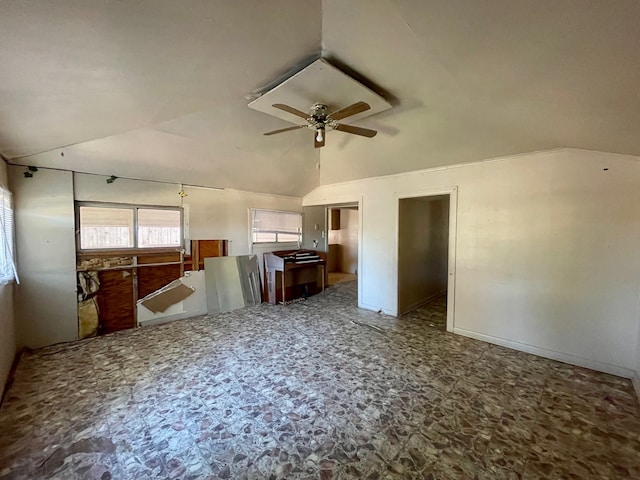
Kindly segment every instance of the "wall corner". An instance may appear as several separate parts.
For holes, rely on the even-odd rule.
[[[634,377],[632,378],[632,382],[637,396],[639,401],[640,401],[640,372],[636,371]]]

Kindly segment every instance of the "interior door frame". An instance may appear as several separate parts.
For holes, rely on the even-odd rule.
[[[329,210],[344,207],[357,207],[358,213],[358,270],[357,277],[358,289],[357,296],[358,294],[357,302],[359,308],[367,308],[362,306],[362,280],[364,276],[363,267],[363,250],[362,246],[363,242],[363,196],[350,196],[346,197],[341,197],[333,199],[331,203],[321,203],[306,205],[303,206],[322,206],[325,210],[325,217],[327,224],[327,231],[326,235],[327,245],[327,254],[328,252],[328,233],[328,220]]]
[[[449,227],[448,250],[448,270],[447,293],[447,317],[446,328],[447,332],[453,332],[455,327],[455,295],[456,273],[456,247],[457,225],[457,202],[458,186],[447,187],[399,193],[395,195],[396,199],[396,292],[396,310],[398,310],[399,300],[399,272],[398,265],[400,241],[400,200],[404,199],[449,195]]]

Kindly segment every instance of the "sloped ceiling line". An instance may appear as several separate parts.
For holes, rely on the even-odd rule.
[[[285,0],[230,2],[226,0],[175,2],[171,0],[122,0],[115,2],[0,0],[0,152],[10,159],[22,157],[34,165],[128,177],[220,186],[255,192],[302,196],[318,185],[467,162],[558,147],[567,147],[640,155],[640,95],[639,29],[640,3],[636,0],[609,2],[564,0],[456,2],[445,0]],[[323,150],[319,182],[316,167],[319,157],[304,130],[267,138],[261,133],[282,127],[281,120],[248,110],[246,95],[257,95],[287,72],[319,53],[395,106],[385,114],[362,120],[362,126],[380,131],[374,139],[354,139],[340,132]]]

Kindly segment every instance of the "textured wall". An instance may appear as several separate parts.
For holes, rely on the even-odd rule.
[[[16,293],[15,312],[19,345],[34,348],[77,339],[76,277],[75,272],[75,234],[72,173],[68,172],[41,169],[30,178],[23,178],[24,167],[10,166],[9,171],[15,206],[17,265],[21,284],[15,287]]]
[[[640,272],[640,217],[638,210],[640,203],[640,159],[636,157],[572,149],[564,149],[503,158],[477,163],[323,186],[306,196],[303,205],[329,204],[345,197],[362,197],[362,227],[361,306],[397,315],[397,241],[398,199],[457,187],[456,222],[454,331],[503,345],[630,377],[637,367]]]
[[[16,290],[16,318],[20,328],[18,334],[20,344],[34,348],[75,339],[77,335],[77,326],[75,266],[75,237],[74,200],[173,206],[180,205],[179,185],[145,181],[119,179],[107,185],[106,177],[43,169],[35,173],[33,178],[25,179],[22,174],[24,167],[9,167],[16,203],[17,247],[19,272],[22,283]],[[301,211],[301,198],[283,197],[232,190],[220,190],[185,188],[187,196],[183,198],[188,237],[195,239],[226,239],[230,241],[229,248],[230,255],[249,254],[249,208]]]

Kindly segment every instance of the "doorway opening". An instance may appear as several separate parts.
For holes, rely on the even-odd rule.
[[[328,251],[327,259],[328,281],[329,285],[356,281],[358,273],[358,250],[359,212],[357,206],[335,206],[327,208],[328,228]]]
[[[327,273],[327,287],[334,286],[342,291],[344,299],[353,298],[354,304],[361,305],[361,278],[359,274],[362,267],[361,260],[361,244],[362,240],[361,223],[361,200],[352,199],[348,201],[318,206],[304,206],[303,223],[302,248],[324,252],[327,257],[326,269]]]
[[[418,197],[400,198],[398,208],[398,315],[408,315],[417,317],[439,330],[443,331],[452,329],[452,316],[451,312],[453,293],[453,277],[451,256],[453,247],[451,221],[452,205],[452,193],[445,193]]]

